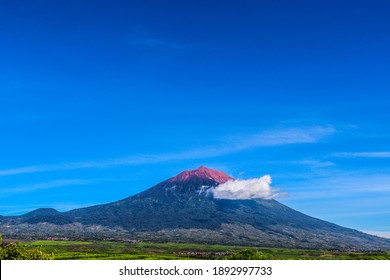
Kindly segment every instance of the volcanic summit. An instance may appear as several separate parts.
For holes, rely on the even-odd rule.
[[[115,202],[77,209],[62,213],[52,209],[39,211],[16,217],[0,217],[0,229],[5,237],[22,238],[35,238],[63,237],[75,239],[135,239],[147,241],[247,245],[252,246],[273,247],[338,249],[359,250],[390,250],[390,240],[370,235],[305,215],[284,205],[273,199],[217,199],[208,190],[234,179],[222,172],[202,166],[194,170],[187,170],[140,193]]]
[[[172,183],[186,183],[190,182],[194,180],[210,180],[220,184],[226,182],[230,180],[233,180],[233,178],[220,171],[215,170],[202,166],[200,166],[200,167],[194,170],[188,170],[184,171],[168,180],[167,181],[167,182]]]

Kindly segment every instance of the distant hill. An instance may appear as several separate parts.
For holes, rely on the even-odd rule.
[[[375,250],[390,249],[390,240],[370,235],[311,217],[290,208],[272,199],[233,200],[223,199],[215,199],[209,190],[221,184],[234,179],[224,173],[204,167],[195,170],[185,171],[141,193],[116,202],[79,209],[61,213],[53,209],[39,209],[19,217],[1,217],[0,222],[0,231],[14,237],[45,237],[62,236],[86,239],[96,238],[113,239],[137,239],[149,241],[163,241],[217,244],[228,244],[296,248],[314,248],[353,250]]]
[[[60,212],[52,208],[40,208],[23,215],[20,217],[26,218],[30,218],[42,216],[53,216],[61,214]]]

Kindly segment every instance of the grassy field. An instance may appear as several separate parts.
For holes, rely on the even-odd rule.
[[[229,258],[231,254],[250,247],[233,246],[213,245],[185,244],[167,243],[146,243],[142,242],[136,243],[112,242],[104,241],[89,242],[71,241],[35,241],[25,243],[28,248],[32,248],[40,246],[47,252],[53,252],[56,259],[76,259],[87,260],[91,259],[110,260],[148,260],[146,259],[157,260],[198,259],[225,259]],[[287,249],[281,248],[255,248],[251,247],[250,249],[254,249],[270,258],[268,259],[283,260],[291,259],[298,260],[302,259],[357,260],[390,260],[390,251],[384,252],[347,252],[316,250]]]

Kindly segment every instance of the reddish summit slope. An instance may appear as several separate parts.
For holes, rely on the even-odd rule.
[[[194,170],[187,170],[182,172],[176,176],[168,180],[168,183],[187,183],[194,180],[194,178],[203,179],[208,179],[220,183],[218,184],[224,183],[230,180],[231,180],[235,179],[231,177],[220,171],[215,170],[202,166],[200,166],[200,167]]]
[[[263,247],[279,247],[321,249],[360,250],[390,250],[390,240],[373,236],[314,218],[294,210],[272,199],[234,200],[214,198],[208,190],[233,178],[219,171],[213,170],[202,166],[195,170],[185,171],[140,193],[116,202],[77,209],[63,213],[58,213],[52,209],[42,209],[23,216],[0,218],[0,231],[6,236],[18,239],[60,237],[84,240],[109,239],[135,239],[144,241],[210,244],[224,244]]]

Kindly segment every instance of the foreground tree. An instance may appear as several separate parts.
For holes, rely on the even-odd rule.
[[[54,255],[44,252],[42,248],[38,247],[34,249],[28,249],[22,244],[18,242],[17,243],[5,244],[2,243],[2,237],[0,233],[0,259],[3,260],[50,260],[54,259]]]
[[[272,259],[271,256],[264,254],[263,253],[253,249],[244,249],[242,250],[241,250],[232,254],[228,259],[233,260],[267,260]]]

